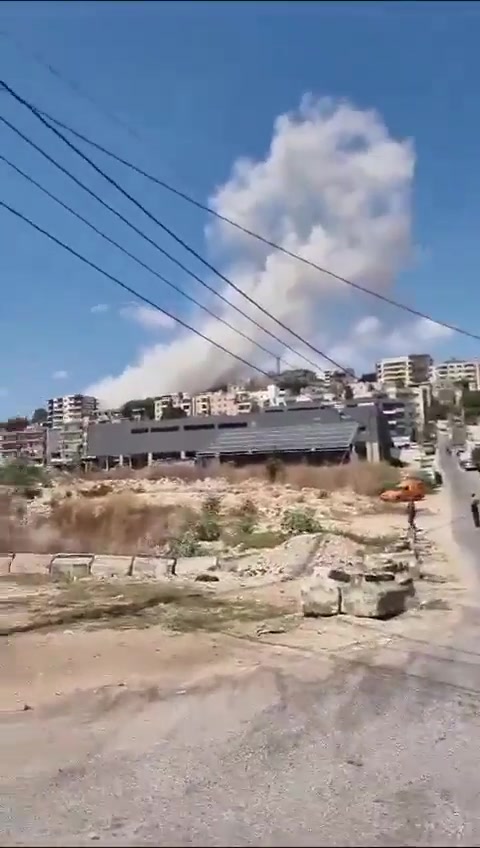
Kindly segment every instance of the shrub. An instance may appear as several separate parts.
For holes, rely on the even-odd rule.
[[[317,520],[313,509],[293,509],[285,512],[282,518],[281,525],[282,530],[289,535],[297,535],[305,533],[316,533],[321,532],[321,526]]]
[[[220,538],[221,530],[219,517],[220,513],[221,502],[219,496],[210,495],[204,500],[199,518],[195,526],[195,535],[198,540],[209,542],[215,541]]]
[[[216,517],[207,513],[202,513],[193,532],[195,533],[197,540],[208,542],[216,541],[220,538],[221,532],[220,523]]]
[[[202,513],[205,515],[217,517],[219,516],[221,508],[221,500],[218,496],[214,495],[210,495],[205,498],[202,507]]]
[[[240,534],[251,534],[255,528],[258,520],[258,510],[254,502],[250,498],[246,498],[239,507],[237,513],[237,529]]]
[[[170,552],[172,556],[183,557],[197,556],[200,551],[199,541],[194,529],[186,530],[186,531],[183,534],[176,538],[172,539],[170,546]]]
[[[276,483],[283,471],[283,463],[276,457],[272,456],[267,459],[265,467],[267,478],[271,484]]]
[[[15,460],[0,467],[0,484],[10,486],[19,487],[41,485],[45,483],[47,479],[45,470],[41,467],[28,464],[19,460]]]

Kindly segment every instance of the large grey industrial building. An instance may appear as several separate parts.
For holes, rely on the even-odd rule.
[[[88,430],[87,451],[90,459],[102,466],[130,463],[139,466],[156,461],[193,460],[205,462],[212,460],[240,463],[264,460],[267,456],[275,455],[285,460],[294,459],[318,463],[340,461],[353,455],[370,460],[389,459],[391,442],[388,426],[380,404],[370,401],[359,404],[351,402],[338,409],[332,407],[308,404],[275,408],[259,413],[230,416],[205,416],[159,421],[135,421],[125,420],[91,424]]]

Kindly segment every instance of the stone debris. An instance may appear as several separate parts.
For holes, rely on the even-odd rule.
[[[315,576],[310,583],[302,587],[301,598],[303,615],[307,617],[330,616],[340,614],[381,619],[391,617],[404,612],[407,607],[407,600],[414,592],[414,585],[410,577],[399,583],[392,573],[349,574],[336,568],[327,574]]]
[[[351,582],[342,586],[341,595],[341,610],[343,614],[359,617],[376,618],[380,619],[389,618],[401,614],[406,610],[409,593],[406,588],[397,584],[393,581],[386,581],[370,582],[364,580],[359,583]]]
[[[195,581],[200,582],[219,582],[220,578],[217,575],[210,572],[201,572],[195,576]]]
[[[301,588],[301,595],[303,614],[307,617],[334,616],[339,614],[341,609],[341,592],[339,583],[327,575],[322,576],[318,576],[310,581]]]
[[[387,550],[338,564],[332,568],[317,566],[309,583],[301,588],[301,603],[304,616],[329,616],[341,614],[363,617],[383,619],[402,614],[408,607],[409,601],[416,593],[414,579],[416,575],[420,576],[419,563],[416,557],[407,546],[394,543]]]

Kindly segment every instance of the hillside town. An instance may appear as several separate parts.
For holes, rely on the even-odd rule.
[[[396,459],[399,450],[426,437],[431,422],[444,418],[454,409],[473,423],[480,412],[480,361],[451,360],[436,363],[429,354],[411,354],[399,357],[381,359],[372,372],[357,376],[352,372],[293,370],[272,374],[271,383],[251,380],[242,385],[219,385],[194,395],[180,392],[143,399],[131,399],[119,409],[104,409],[95,397],[77,394],[51,398],[28,418],[14,415],[0,425],[0,463],[16,460],[62,468],[80,467],[105,468],[126,465],[136,468],[159,462],[192,462],[229,461],[241,464],[276,454],[282,459],[307,460],[313,463],[344,461],[346,451],[372,461]]]

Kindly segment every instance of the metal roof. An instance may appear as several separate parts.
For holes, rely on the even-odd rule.
[[[257,453],[266,454],[272,452],[305,452],[309,451],[332,452],[347,449],[353,442],[358,430],[358,425],[354,421],[340,421],[333,423],[325,424],[317,421],[306,425],[255,428],[251,427],[245,430],[224,431],[212,442],[198,452],[199,456],[210,456],[230,454],[253,454]]]

